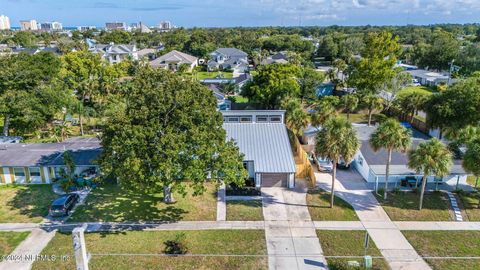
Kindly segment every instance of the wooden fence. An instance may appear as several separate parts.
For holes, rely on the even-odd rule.
[[[314,173],[314,169],[309,160],[308,155],[303,148],[300,143],[297,137],[292,134],[290,134],[294,136],[289,136],[291,142],[295,160],[296,166],[296,178],[304,178],[308,180],[312,186],[316,186],[316,178]]]

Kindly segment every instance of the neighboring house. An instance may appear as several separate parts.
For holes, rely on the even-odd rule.
[[[16,143],[20,143],[22,139],[22,137],[20,136],[0,136],[0,144],[5,144]]]
[[[266,58],[267,59],[262,60],[260,64],[262,65],[273,64],[287,64],[288,62],[288,57],[286,52],[279,52],[275,54]]]
[[[449,77],[448,75],[444,75],[439,73],[421,69],[409,69],[411,70],[406,70],[406,72],[412,75],[413,79],[416,79],[421,85],[428,86],[436,86],[440,84],[445,84],[449,83]]]
[[[231,70],[235,73],[245,73],[248,69],[248,54],[238,49],[234,48],[219,48],[210,54],[210,59],[207,63],[207,67],[209,71],[220,70]]]
[[[240,74],[240,76],[233,78],[210,78],[202,80],[201,79],[201,83],[208,86],[212,85],[219,86],[223,84],[226,84],[231,83],[235,84],[236,90],[236,92],[239,92],[244,85],[249,81],[253,79],[251,75],[247,73],[242,73],[244,74]]]
[[[49,52],[53,53],[57,55],[61,55],[61,53],[58,47],[54,46],[55,47],[44,47],[32,48],[14,47],[6,49],[3,52],[4,55],[26,53],[30,55],[34,55],[39,53],[42,52]]]
[[[109,63],[113,64],[122,62],[124,60],[129,58],[133,60],[138,60],[138,53],[137,49],[135,45],[130,45],[120,44],[116,45],[113,43],[109,44],[92,44],[88,50],[93,53],[98,54],[104,59],[108,61]]]
[[[368,183],[385,183],[385,175],[387,155],[387,151],[383,149],[377,152],[373,151],[369,143],[370,135],[375,131],[376,127],[369,127],[366,125],[356,124],[357,135],[361,143],[360,151],[356,154],[352,163],[357,170]],[[407,153],[397,152],[393,152],[391,161],[389,182],[393,184],[397,181],[397,185],[400,186],[400,181],[408,176],[412,176],[416,178],[420,181],[422,174],[419,174],[407,167],[408,160]],[[442,179],[442,182],[456,183],[457,181],[465,182],[467,175],[461,164],[461,160],[454,160],[454,163],[450,171],[450,174]],[[431,138],[430,137],[413,129],[412,131],[412,144],[411,148],[414,149],[421,143]],[[428,182],[434,182],[435,180],[434,176],[428,176]]]
[[[97,171],[99,166],[94,163],[101,152],[101,148],[99,140],[94,138],[74,138],[61,143],[20,143],[4,144],[0,145],[0,184],[35,184],[50,183],[54,179],[60,177],[60,172],[65,169],[65,166],[63,157],[66,150],[70,151],[75,164],[76,164],[75,174],[80,174],[86,171]]]
[[[198,58],[188,54],[180,52],[174,49],[173,51],[161,56],[154,60],[149,63],[154,68],[161,68],[168,69],[173,71],[177,71],[181,65],[186,65],[189,67],[188,70],[191,71],[197,66],[198,62]]]
[[[214,84],[211,84],[207,86],[210,89],[217,100],[217,109],[220,111],[226,111],[231,109],[231,101],[220,91],[219,86]]]
[[[142,49],[138,51],[137,50],[138,59],[146,59],[150,61],[155,59],[156,57],[157,50],[156,49],[148,48],[144,48],[146,49]]]
[[[256,188],[277,186],[293,188],[295,185],[295,178],[296,166],[290,144],[286,127],[284,123],[284,117],[285,111],[276,110],[252,111],[244,110],[246,111],[228,111],[222,112],[224,117],[224,122],[223,126],[226,131],[228,140],[233,139],[236,143],[240,150],[244,155],[244,165],[248,172],[250,178],[254,179]]]

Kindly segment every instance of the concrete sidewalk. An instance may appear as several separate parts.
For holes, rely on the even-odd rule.
[[[391,220],[366,185],[362,177],[353,168],[345,171],[339,170],[337,173],[337,178],[335,184],[335,194],[351,204],[355,210],[360,220],[382,254],[392,270],[403,270],[407,269],[418,270],[428,270],[432,268],[422,259],[397,227]],[[325,190],[331,190],[331,175],[317,172],[315,174],[318,186]]]
[[[282,188],[262,188],[263,204],[263,211],[265,222],[265,236],[267,241],[267,245],[269,269],[284,269],[288,270],[301,269],[328,269],[326,261],[316,233],[315,226],[310,217],[306,203],[306,192],[305,183],[297,180],[297,186],[294,190],[289,190]]]
[[[55,235],[56,231],[52,231],[48,232],[44,230],[40,229],[33,229],[29,236],[21,243],[17,247],[11,254],[10,258],[14,258],[11,260],[5,260],[0,263],[0,270],[27,270],[31,269],[31,268],[36,256],[40,254],[41,252]]]

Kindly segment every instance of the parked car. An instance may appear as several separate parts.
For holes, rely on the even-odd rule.
[[[49,214],[53,217],[58,216],[68,216],[69,213],[78,202],[80,198],[78,194],[74,193],[68,193],[54,200],[51,205],[49,210]]]
[[[344,162],[346,161],[342,159],[341,158],[337,164],[337,168],[343,170],[348,170],[350,167],[350,163]]]
[[[333,169],[333,165],[331,161],[327,159],[324,159],[320,157],[317,157],[316,160],[317,167],[319,171],[326,172],[331,172]]]

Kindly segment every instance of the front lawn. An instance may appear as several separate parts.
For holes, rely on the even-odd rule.
[[[197,74],[192,74],[197,80],[201,80],[214,78],[218,76],[218,77],[225,78],[231,78],[233,77],[233,73],[231,72],[226,72],[218,71],[212,72],[202,71],[200,72],[195,73]]]
[[[57,196],[53,191],[51,185],[44,184],[42,185],[35,185],[12,185],[0,186],[0,223],[37,223],[42,221],[44,217],[48,215],[48,210],[51,203]]]
[[[310,215],[313,221],[357,221],[359,220],[352,206],[340,198],[335,196],[334,207],[330,209],[330,193],[319,189],[310,189],[307,194],[307,204]]]
[[[177,193],[174,193],[174,198],[178,201],[173,204],[167,204],[163,202],[163,193],[153,194],[145,194],[121,189],[118,185],[113,184],[101,186],[93,190],[88,196],[85,205],[79,206],[69,220],[71,222],[86,222],[93,221],[114,222],[137,221],[141,222],[146,221],[177,221],[182,220],[187,221],[216,220],[216,187],[214,183],[206,183],[207,191],[202,195],[193,197],[191,188],[187,188],[188,195],[184,197]]]
[[[6,255],[10,254],[29,234],[31,232],[0,232],[0,256]],[[0,261],[2,261],[2,258],[0,257]]]
[[[365,255],[364,240],[366,231],[341,231],[317,230],[317,235],[320,241],[325,256],[327,256],[327,260],[330,270],[341,270],[354,269],[348,267],[347,262],[350,261],[357,261],[361,263],[363,262],[363,256]],[[374,258],[377,257],[383,257],[373,241],[369,240],[369,247],[367,250],[367,255],[373,256],[373,268],[371,269],[378,270],[389,269],[386,261],[382,258]],[[357,258],[328,258],[328,256],[351,256]]]
[[[414,94],[412,93],[417,93],[421,94],[430,95],[435,91],[430,88],[425,86],[409,86],[411,87],[407,87],[398,92],[397,97],[401,97],[407,95]]]
[[[102,233],[90,233],[85,235],[87,248],[87,252],[93,254],[90,263],[91,269],[214,269],[268,269],[267,258],[259,255],[267,255],[265,236],[263,230],[203,230],[199,231],[137,231]],[[43,251],[42,255],[73,255],[72,242],[70,234],[57,233],[54,238]],[[175,239],[177,235],[182,233],[185,237],[184,243],[187,249],[187,257],[164,257],[165,241]],[[75,269],[74,256],[65,261],[58,260],[54,262],[38,261],[34,263],[33,269]],[[202,255],[243,255],[245,256],[201,256]],[[127,256],[119,254],[133,254]]]
[[[461,200],[461,205],[463,205],[463,209],[465,213],[468,218],[468,221],[480,221],[480,208],[478,208],[479,202],[480,194],[476,193],[459,193],[458,196]]]
[[[251,200],[249,201],[227,201],[226,203],[227,209],[226,207],[227,220],[232,221],[259,221],[263,220],[262,201],[260,200]]]
[[[421,256],[434,257],[480,257],[480,231],[403,231],[403,233],[408,240]],[[425,260],[435,269],[441,270],[472,269],[480,269],[480,259],[472,259],[468,260],[464,259],[427,259]]]
[[[425,193],[424,197],[422,210],[418,210],[420,193],[412,192],[398,192],[396,193],[389,193],[387,197],[387,201],[383,201],[383,193],[379,196],[375,194],[380,203],[389,216],[394,221],[451,221],[452,217],[450,211],[450,203],[448,197],[443,193],[439,192]]]

